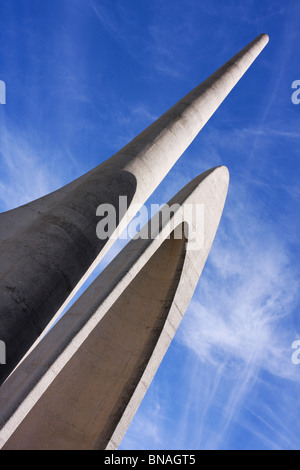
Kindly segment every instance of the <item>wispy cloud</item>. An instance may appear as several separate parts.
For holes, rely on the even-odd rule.
[[[210,364],[217,382],[223,385],[230,378],[232,385],[230,396],[222,405],[223,428],[218,441],[210,442],[209,447],[219,446],[232,420],[237,417],[240,406],[246,401],[262,371],[282,379],[290,380],[300,384],[300,380],[298,372],[291,362],[291,340],[298,334],[294,331],[292,312],[298,301],[298,274],[291,262],[287,247],[272,234],[272,228],[265,225],[263,221],[248,215],[245,202],[243,210],[237,208],[223,226],[230,228],[230,238],[224,229],[220,232],[210,258],[210,262],[194,299],[191,304],[185,323],[178,340],[194,351],[201,363]],[[220,390],[211,390],[209,401],[213,401]]]
[[[154,448],[161,445],[163,441],[162,430],[160,423],[162,416],[162,411],[159,402],[159,396],[156,395],[156,399],[151,401],[151,411],[149,408],[147,413],[141,413],[136,417],[135,422],[135,432],[128,435],[128,437],[126,440],[126,448],[138,450],[145,450],[139,438],[140,434],[141,435],[145,436],[145,439],[152,443],[153,447]],[[119,448],[122,450],[122,447]]]
[[[63,160],[57,152],[56,156],[52,154],[50,159],[49,157],[50,149],[47,149],[40,140],[35,135],[26,136],[18,129],[12,125],[7,126],[2,122],[0,137],[0,160],[1,170],[0,191],[1,211],[9,210],[29,202],[53,191],[63,185],[64,180],[62,169],[54,171],[53,166],[56,162]]]

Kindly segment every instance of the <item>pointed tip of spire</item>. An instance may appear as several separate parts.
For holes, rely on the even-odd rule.
[[[211,171],[215,172],[216,171],[222,179],[226,182],[226,186],[228,187],[230,178],[230,173],[228,168],[224,165],[221,165],[216,167]]]
[[[261,33],[250,43],[246,47],[245,49],[248,50],[252,48],[254,45],[254,50],[257,46],[259,49],[259,53],[265,48],[269,41],[269,35],[265,33]]]
[[[269,42],[269,38],[270,39],[268,34],[266,33],[262,33],[261,36],[266,39],[267,42]]]
[[[257,39],[263,39],[265,40],[265,44],[267,44],[269,42],[269,38],[270,39],[268,34],[264,33],[263,33],[259,35]]]

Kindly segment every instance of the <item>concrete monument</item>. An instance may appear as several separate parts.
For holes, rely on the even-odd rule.
[[[114,205],[119,215],[118,225],[125,228],[118,206],[120,195],[127,196],[129,202],[128,213],[129,218],[134,216],[131,207],[133,202],[141,206],[151,194],[239,80],[268,42],[268,36],[263,34],[259,36],[207,79],[188,94],[120,151],[91,171],[57,191],[26,205],[0,215],[0,242],[1,246],[0,261],[0,339],[6,343],[7,364],[0,368],[0,383],[2,383],[28,351],[40,338],[51,319],[55,319],[110,247],[113,240],[98,240],[95,229],[97,223],[96,210],[99,205],[107,203]]]

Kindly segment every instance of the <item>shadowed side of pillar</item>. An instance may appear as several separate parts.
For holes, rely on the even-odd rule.
[[[1,269],[0,286],[0,338],[5,342],[7,349],[7,363],[0,370],[1,383],[13,369],[30,346],[41,334],[59,307],[95,259],[107,241],[98,239],[96,233],[96,226],[100,219],[96,215],[96,210],[99,204],[110,204],[115,206],[118,218],[119,204],[119,194],[126,195],[130,204],[136,189],[136,180],[132,174],[121,170],[113,172],[104,172],[91,177],[76,190],[64,196],[54,211],[48,209],[38,215],[29,226],[22,227],[17,236],[6,239],[1,243],[0,262]]]

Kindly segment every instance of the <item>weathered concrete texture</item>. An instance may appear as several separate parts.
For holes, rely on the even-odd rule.
[[[40,337],[51,319],[55,319],[113,243],[111,238],[107,243],[96,236],[96,208],[101,204],[108,203],[113,204],[118,212],[119,195],[128,196],[128,202],[142,205],[169,171],[174,164],[267,43],[268,37],[262,34],[210,77],[181,100],[119,152],[90,172],[61,189],[34,202],[0,215],[1,234],[0,275],[0,339],[6,342],[7,350],[7,365],[0,368],[0,383],[5,379],[36,340]],[[127,220],[134,216],[130,205]],[[120,223],[121,229],[125,229],[124,218]]]
[[[10,376],[0,389],[0,442],[4,449],[114,449],[118,447],[178,327],[193,294],[211,247],[223,209],[227,193],[229,177],[226,167],[220,167],[208,171],[193,180],[170,201],[175,211],[171,218],[163,217],[155,239],[133,239],[100,275]],[[204,205],[204,219],[196,217],[189,209],[197,204]],[[191,235],[203,232],[202,244],[195,245]],[[142,230],[142,234],[149,233],[154,221],[158,219],[158,214]],[[178,233],[179,226],[180,238],[176,239],[173,235]],[[186,236],[188,228],[188,241],[183,234],[183,228]]]

